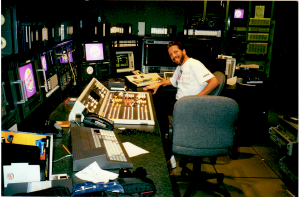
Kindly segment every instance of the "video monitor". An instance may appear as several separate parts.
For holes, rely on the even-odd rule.
[[[234,12],[234,18],[239,19],[243,19],[244,17],[244,9],[235,9]]]
[[[59,61],[60,59],[60,63],[68,63],[69,62],[68,59],[68,55],[67,54],[63,54],[60,58]]]
[[[117,73],[123,72],[127,72],[135,70],[134,59],[134,55],[132,51],[117,51],[116,54],[116,65]]]
[[[37,90],[36,89],[36,84],[33,70],[32,63],[28,63],[18,68],[19,69],[20,79],[20,80],[25,81],[25,85],[26,91],[27,99],[31,97],[35,94]]]
[[[97,74],[96,66],[98,65],[94,64],[92,65],[83,65],[83,75],[86,76],[96,76]]]
[[[42,55],[41,58],[41,64],[44,71],[47,71],[48,69],[47,64],[46,55]]]
[[[85,43],[85,55],[86,61],[100,61],[105,59],[104,52],[104,47],[103,43]]]
[[[74,53],[70,52],[68,54],[69,61],[70,63],[73,62],[73,55],[72,54]]]
[[[168,53],[167,45],[172,41],[155,41],[149,40],[151,41],[146,40],[145,42],[144,40],[143,53],[143,65],[146,66],[166,67],[177,67],[177,66],[171,59]]]

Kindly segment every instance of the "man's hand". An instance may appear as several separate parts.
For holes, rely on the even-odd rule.
[[[170,85],[171,85],[170,79],[166,79],[168,80],[165,80],[161,82],[155,83],[145,87],[142,89],[146,91],[150,89],[154,90],[153,94],[155,94],[160,86],[163,85],[163,86]]]
[[[146,91],[151,89],[154,90],[153,94],[155,94],[160,86],[162,84],[160,83],[155,83],[153,84],[152,84],[143,88],[143,90],[145,90]]]

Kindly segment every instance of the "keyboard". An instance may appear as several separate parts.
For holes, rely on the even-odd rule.
[[[71,127],[72,150],[73,158],[73,171],[79,171],[83,169],[95,161],[96,161],[101,169],[111,169],[130,168],[134,167],[118,135],[114,131],[110,130],[106,130],[98,128],[94,128],[77,126],[78,127]]]
[[[102,145],[100,139],[102,139],[104,148],[105,148],[107,156],[107,159],[111,161],[118,161],[127,162],[127,160],[124,151],[123,151],[119,142],[114,132],[114,131],[109,130],[97,129],[91,129],[91,130],[95,144],[95,147],[98,148],[102,147]]]

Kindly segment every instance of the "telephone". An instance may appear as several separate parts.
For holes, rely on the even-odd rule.
[[[93,113],[87,113],[85,112],[87,111],[83,112],[84,118],[83,122],[85,126],[87,126],[99,128],[107,130],[113,130],[114,126],[114,121],[103,117]]]

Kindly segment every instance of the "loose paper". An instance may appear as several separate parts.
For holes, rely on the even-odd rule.
[[[101,182],[107,183],[109,180],[113,180],[117,178],[118,176],[118,174],[104,170],[100,168],[96,161],[94,162],[82,170],[75,174],[78,178],[96,183]]]
[[[126,150],[129,157],[133,157],[138,155],[143,154],[149,153],[149,151],[147,151],[129,142],[124,142],[123,145],[125,149]]]

